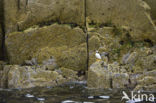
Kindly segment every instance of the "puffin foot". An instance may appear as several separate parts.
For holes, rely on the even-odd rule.
[[[96,59],[96,61],[101,61],[101,59]]]

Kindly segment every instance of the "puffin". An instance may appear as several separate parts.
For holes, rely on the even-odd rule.
[[[97,49],[95,55],[97,61],[101,60],[102,59],[100,54]]]

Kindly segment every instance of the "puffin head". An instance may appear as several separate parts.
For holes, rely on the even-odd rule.
[[[97,51],[96,49],[96,53],[99,53],[98,49]]]

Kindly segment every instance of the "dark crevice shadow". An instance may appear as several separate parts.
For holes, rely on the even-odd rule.
[[[88,40],[89,36],[87,28],[87,19],[86,21],[87,17],[87,7],[86,9],[87,5],[87,1],[85,0],[84,1],[84,22],[85,20],[84,25],[84,31],[86,35],[86,39],[87,49],[87,60],[86,63],[87,61],[86,67],[88,72],[89,64],[89,45]]]
[[[2,34],[2,39],[1,43],[2,45],[0,47],[1,47],[0,49],[1,51],[0,50],[1,55],[0,56],[0,60],[5,60],[6,59],[5,56],[5,23],[4,10],[4,0],[0,0],[0,22]]]

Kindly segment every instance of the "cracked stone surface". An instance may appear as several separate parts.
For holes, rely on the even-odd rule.
[[[5,16],[6,34],[7,34],[11,32],[19,30],[23,30],[31,26],[39,24],[46,24],[46,22],[57,22],[62,23],[73,24],[83,26],[84,24],[84,0],[44,0],[4,0],[5,6]]]

